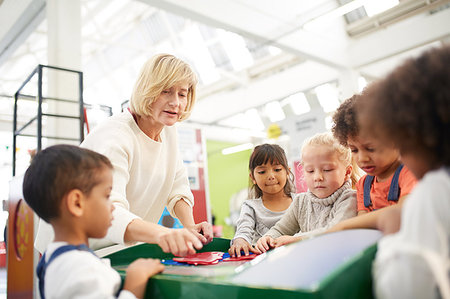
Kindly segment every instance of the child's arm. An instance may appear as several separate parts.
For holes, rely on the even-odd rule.
[[[228,251],[231,257],[236,257],[234,256],[240,257],[241,255],[241,251],[243,251],[246,256],[248,256],[250,251],[257,254],[261,253],[259,249],[255,248],[248,242],[245,239],[241,238],[235,238],[232,245]]]
[[[143,298],[147,283],[149,278],[154,275],[163,271],[165,266],[161,264],[159,260],[153,259],[144,259],[142,258],[137,260],[130,264],[126,271],[127,275],[125,279],[124,285],[123,289],[129,291],[134,294],[138,298]]]
[[[286,212],[282,217],[265,235],[269,236],[273,239],[277,238],[284,235],[288,235],[292,236],[300,231],[299,214],[301,214],[301,209],[303,201],[304,194],[298,194],[296,198],[295,196],[292,203]]]
[[[276,238],[274,242],[275,242],[275,247],[278,247],[292,243],[302,240],[304,238],[301,236],[281,236],[277,238]]]
[[[249,243],[252,241],[256,226],[256,213],[254,208],[245,200],[242,205],[239,218],[237,221],[237,226],[235,236],[231,243],[234,243],[234,239],[241,238],[245,240]]]
[[[371,229],[379,229],[386,233],[391,233],[395,232],[395,227],[400,225],[393,222],[391,223],[382,223],[383,219],[391,217],[386,216],[391,213],[396,213],[400,212],[402,207],[402,203],[398,204],[387,207],[368,213],[355,217],[345,220],[337,224],[326,231],[327,233],[332,232],[350,229],[366,228]],[[394,221],[399,221],[399,217],[398,219]],[[395,219],[391,219],[392,221]]]

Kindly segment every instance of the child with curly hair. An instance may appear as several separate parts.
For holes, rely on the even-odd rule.
[[[399,151],[393,147],[393,143],[383,143],[378,140],[360,132],[357,119],[356,104],[360,101],[361,95],[355,95],[342,103],[333,116],[334,125],[332,129],[334,135],[343,146],[348,146],[351,150],[353,158],[358,166],[366,173],[358,182],[356,186],[357,193],[358,215],[377,210],[392,205],[403,202],[404,198],[409,194],[416,183],[416,178],[400,161]]]
[[[370,86],[364,96],[364,100],[357,105],[362,132],[370,134],[382,142],[391,143],[400,151],[402,161],[415,175],[420,180],[401,209],[396,209],[397,213],[381,213],[378,221],[378,229],[390,222],[400,224],[400,229],[397,233],[386,236],[379,242],[373,269],[375,293],[378,298],[450,298],[450,147],[450,46],[430,50],[418,57],[407,61],[382,80]]]

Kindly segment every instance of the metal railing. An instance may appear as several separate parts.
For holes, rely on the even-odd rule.
[[[39,64],[21,85],[14,96],[13,138],[13,154],[12,173],[14,177],[16,173],[16,161],[17,137],[20,136],[37,137],[37,144],[36,151],[39,152],[42,148],[42,138],[77,141],[82,142],[84,138],[84,123],[83,86],[83,74],[82,72],[69,69]],[[60,71],[73,73],[78,75],[78,88],[79,94],[78,101],[71,100],[52,97],[43,97],[43,69],[45,68]],[[44,136],[42,133],[42,116],[71,119],[79,119],[79,138],[73,138],[53,136]],[[45,113],[42,110],[42,102],[48,100],[78,104],[79,116]],[[38,104],[37,109],[37,114],[33,117],[20,128],[17,127],[18,116],[17,114],[19,98],[37,99]],[[37,95],[35,96],[21,93],[22,91],[32,79],[37,74]],[[27,134],[23,133],[25,129],[35,122],[37,122],[37,130],[36,134]]]

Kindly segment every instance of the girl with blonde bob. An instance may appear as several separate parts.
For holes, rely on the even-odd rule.
[[[356,193],[352,188],[352,181],[358,181],[353,172],[352,161],[350,149],[343,146],[329,133],[320,133],[304,141],[301,151],[303,171],[308,191],[303,193],[296,194],[290,207],[279,221],[257,241],[257,249],[264,252],[271,248],[280,246],[323,233],[330,227],[343,220],[356,216]]]
[[[99,125],[86,137],[81,146],[98,152],[108,157],[114,167],[113,184],[110,196],[115,208],[113,215],[114,219],[105,239],[90,241],[90,247],[96,249],[112,245],[116,243],[121,244],[133,243],[138,241],[157,244],[165,251],[181,256],[193,253],[212,240],[212,226],[205,222],[195,224],[192,211],[194,200],[189,184],[187,173],[178,150],[177,132],[175,124],[188,118],[195,104],[197,77],[188,64],[172,55],[166,54],[159,54],[148,60],[144,65],[135,84],[130,101],[130,109],[111,117]],[[173,216],[178,218],[184,227],[183,229],[170,229],[156,224],[166,206]],[[38,234],[35,246],[41,253],[52,239],[52,232]]]

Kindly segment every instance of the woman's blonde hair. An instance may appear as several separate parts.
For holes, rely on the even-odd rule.
[[[301,150],[302,156],[306,147],[311,146],[326,146],[336,153],[339,161],[343,163],[346,167],[350,165],[352,166],[352,171],[350,177],[354,188],[360,176],[358,167],[352,158],[351,150],[347,147],[343,146],[336,138],[334,138],[332,134],[328,132],[323,133],[319,133],[305,140],[303,143]]]
[[[152,57],[145,63],[135,84],[130,102],[131,111],[136,114],[142,116],[152,116],[151,105],[164,90],[170,88],[176,84],[182,82],[187,82],[189,86],[187,97],[187,104],[185,110],[181,115],[178,121],[184,120],[188,118],[194,106],[196,98],[196,87],[198,80],[196,75],[188,64],[172,55],[168,54],[160,54]]]

